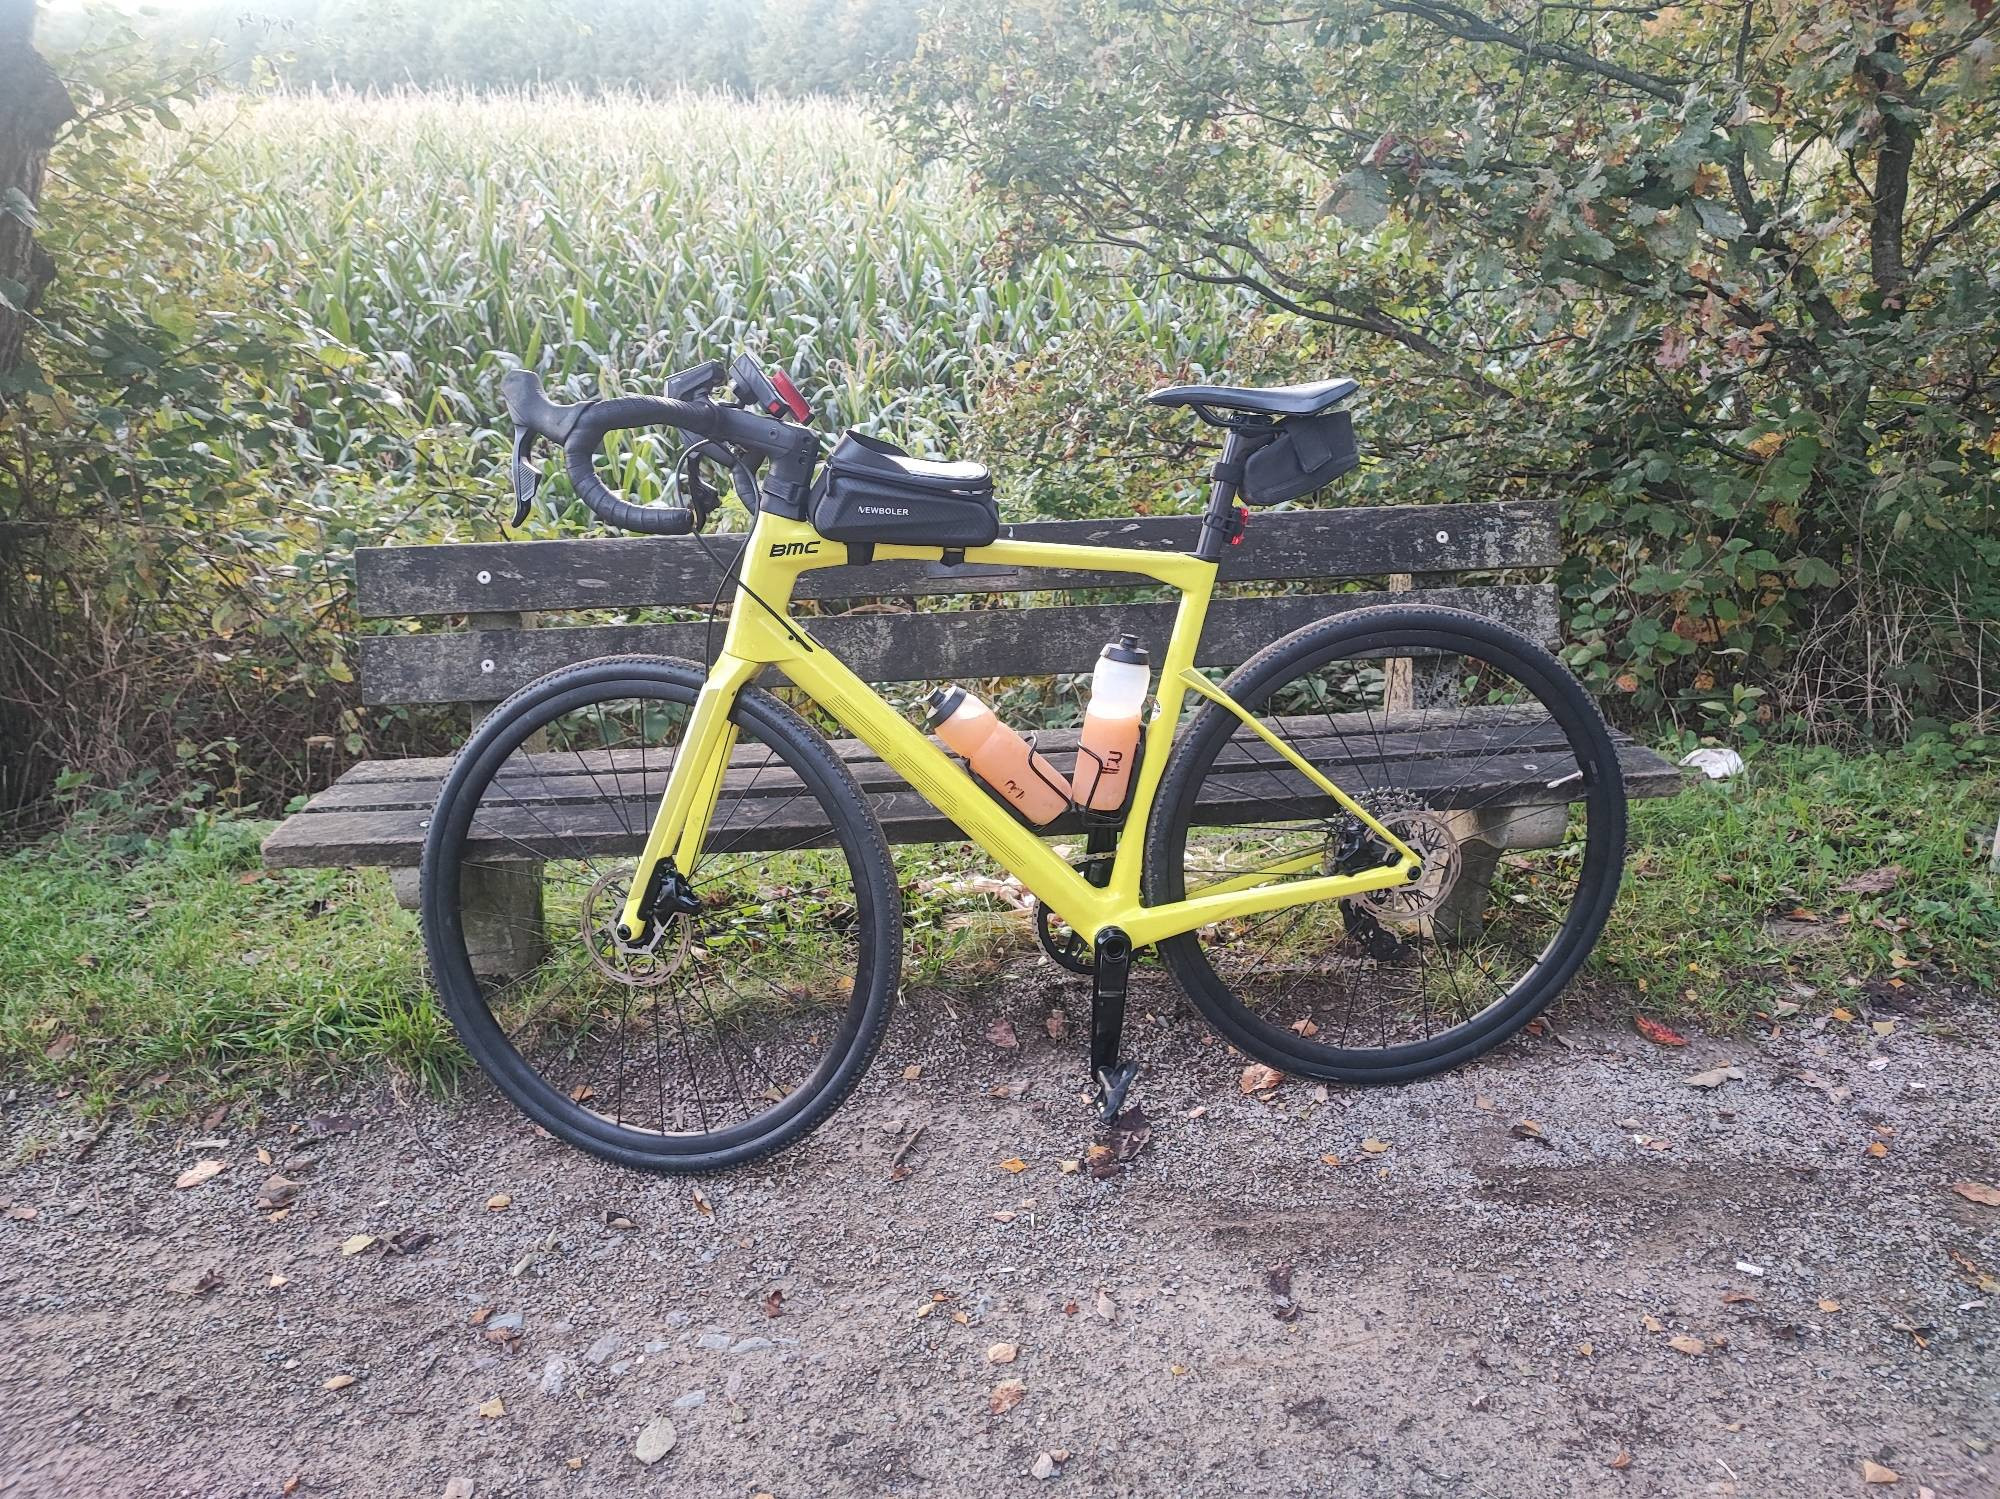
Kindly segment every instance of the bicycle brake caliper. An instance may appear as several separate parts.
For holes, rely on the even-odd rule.
[[[1138,1063],[1119,1059],[1133,945],[1123,931],[1113,926],[1097,933],[1094,953],[1091,1040],[1091,1070],[1101,1092],[1101,1119],[1108,1123],[1118,1115],[1135,1076]]]

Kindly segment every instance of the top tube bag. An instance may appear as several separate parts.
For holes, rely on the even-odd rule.
[[[999,518],[990,475],[982,465],[969,462],[930,462],[914,459],[889,442],[848,431],[833,449],[812,492],[811,517],[816,531],[830,540],[852,543],[918,545],[959,549],[989,545],[999,536]]]

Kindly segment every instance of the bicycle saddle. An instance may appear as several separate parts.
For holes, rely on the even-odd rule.
[[[1277,417],[1312,416],[1322,412],[1353,394],[1359,388],[1356,380],[1341,378],[1316,382],[1260,388],[1207,385],[1174,386],[1155,391],[1146,398],[1149,403],[1165,407],[1186,406],[1246,412]]]

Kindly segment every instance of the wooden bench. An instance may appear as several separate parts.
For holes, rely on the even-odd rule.
[[[537,613],[708,606],[717,591],[714,564],[695,539],[606,538],[368,549],[357,554],[358,609],[366,618],[463,619],[464,627],[367,636],[359,643],[363,701],[371,705],[464,704],[478,718],[517,688],[556,668],[599,657],[640,651],[702,660],[711,635],[706,622],[534,626]],[[1557,597],[1549,582],[1454,583],[1457,574],[1547,570],[1560,558],[1555,505],[1482,503],[1451,506],[1325,509],[1253,514],[1245,544],[1228,551],[1220,575],[1227,584],[1282,584],[1304,589],[1352,579],[1387,579],[1391,591],[1293,591],[1215,600],[1196,660],[1202,666],[1233,667],[1282,634],[1327,615],[1392,600],[1436,602],[1493,616],[1544,642],[1558,636]],[[912,610],[911,601],[941,594],[978,595],[1132,586],[1130,577],[977,565],[885,563],[804,574],[798,597],[820,599],[827,612],[808,628],[867,680],[885,683],[1085,672],[1121,629],[1163,642],[1171,625],[1172,601]],[[267,837],[263,854],[270,867],[388,866],[403,904],[416,905],[416,864],[448,757],[360,762]],[[1509,743],[1523,769],[1480,761],[1484,774],[1515,780],[1482,789],[1481,802],[1509,813],[1503,847],[1549,846],[1562,837],[1568,792],[1552,791],[1532,763],[1533,746]],[[857,741],[835,741],[893,843],[956,841],[961,832]],[[1009,533],[1021,539],[1190,551],[1199,522],[1192,516],[1018,524]],[[1682,778],[1669,761],[1619,735],[1617,745],[1630,796],[1672,795]],[[625,848],[648,823],[651,808],[605,818],[601,848]],[[1064,765],[1074,732],[1052,731],[1041,742]],[[732,558],[741,536],[707,537],[716,559]],[[1438,774],[1449,781],[1452,746],[1443,746]],[[1463,764],[1485,745],[1456,746]],[[1539,805],[1550,815],[1522,818],[1518,809]]]

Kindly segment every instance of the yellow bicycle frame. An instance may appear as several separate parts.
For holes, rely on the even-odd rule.
[[[680,871],[692,870],[706,838],[736,737],[730,716],[736,696],[765,666],[776,666],[1088,942],[1116,927],[1138,947],[1225,919],[1354,896],[1406,883],[1418,874],[1418,858],[1379,821],[1192,667],[1217,573],[1215,563],[1185,554],[1001,540],[963,553],[966,562],[1135,574],[1172,586],[1181,598],[1156,689],[1158,711],[1148,725],[1132,802],[1106,885],[1093,885],[976,782],[969,772],[789,618],[793,589],[801,573],[848,563],[846,544],[823,539],[806,523],[760,512],[749,537],[724,644],[696,701],[685,738],[633,877],[621,922],[634,933],[646,926],[640,907],[658,861],[671,855]],[[1276,883],[1269,877],[1305,872],[1319,862],[1317,854],[1199,888],[1169,905],[1146,906],[1141,895],[1141,867],[1147,827],[1172,740],[1189,689],[1226,709],[1393,850],[1397,861],[1370,870]],[[942,561],[940,547],[877,545],[874,560]]]

